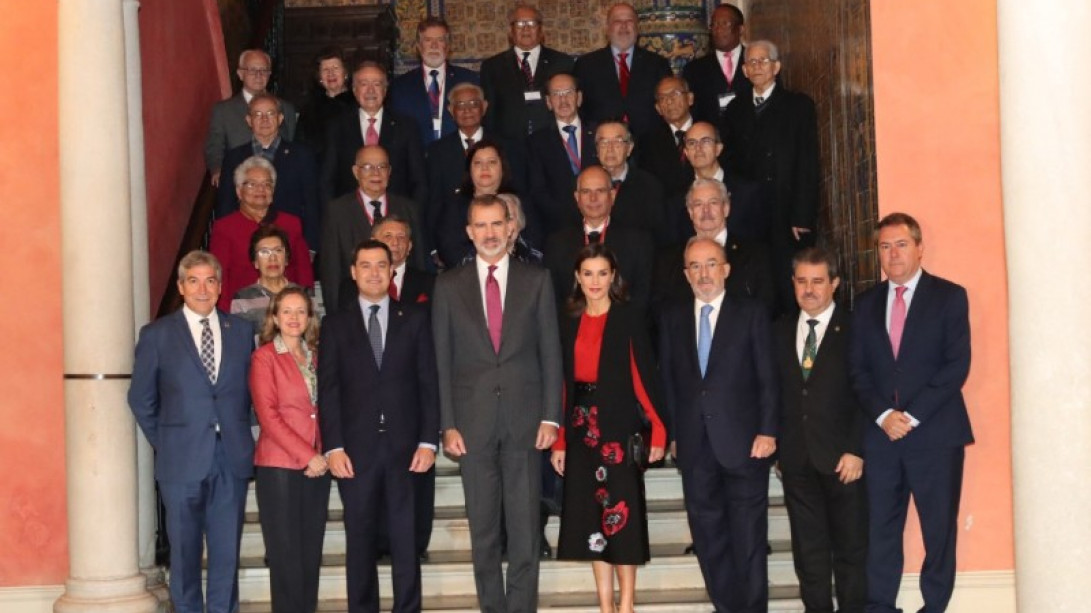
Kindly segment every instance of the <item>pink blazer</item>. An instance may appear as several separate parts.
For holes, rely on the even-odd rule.
[[[252,355],[250,374],[250,387],[253,404],[261,429],[255,450],[254,465],[302,470],[321,447],[317,408],[311,401],[305,381],[291,353],[277,353],[274,342],[269,342],[258,348]]]

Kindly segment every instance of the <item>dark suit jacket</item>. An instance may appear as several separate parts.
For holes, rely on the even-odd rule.
[[[467,174],[467,161],[460,131],[455,131],[431,143],[427,148],[428,192],[428,203],[421,215],[429,234],[430,248],[434,249],[439,246],[435,236],[440,229],[443,218],[444,205],[458,192]],[[483,138],[496,142],[502,150],[505,165],[510,176],[505,177],[505,181],[518,193],[527,193],[527,166],[523,140],[511,141],[485,128]],[[459,228],[465,227],[465,216],[458,223]]]
[[[405,275],[399,295],[399,302],[417,303],[421,304],[429,302],[432,295],[435,281],[435,275],[408,265],[405,270]]]
[[[361,207],[358,198],[358,191],[354,190],[330,202],[326,210],[321,241],[323,257],[319,260],[319,278],[322,284],[324,305],[328,313],[338,310],[355,301],[357,290],[350,273],[355,247],[360,241],[370,237],[372,228],[370,220]],[[387,192],[387,211],[409,221],[412,236],[419,236],[421,231],[416,208],[409,199]],[[410,255],[410,264],[419,268],[425,268],[424,250],[414,249]]]
[[[853,332],[850,353],[850,369],[854,387],[867,418],[872,424],[887,409],[893,408],[905,411],[920,421],[920,425],[899,441],[891,442],[879,426],[865,428],[865,455],[895,453],[897,448],[916,453],[934,449],[962,446],[974,442],[962,391],[970,366],[970,334],[967,296],[964,287],[922,271],[921,278],[910,303],[898,357],[894,358],[886,325],[887,281],[858,296],[852,322]]]
[[[370,346],[364,318],[358,300],[353,300],[351,307],[325,317],[322,324],[318,365],[318,391],[319,415],[324,451],[340,448],[357,464],[371,460],[379,443],[379,413],[385,417],[387,444],[392,445],[395,457],[403,456],[406,468],[420,443],[439,444],[439,418],[435,360],[428,309],[420,305],[391,302],[382,358],[382,369],[378,367]]]
[[[652,128],[659,119],[654,107],[655,88],[661,78],[672,73],[669,63],[661,55],[634,46],[627,97],[621,95],[617,66],[609,46],[582,55],[576,62],[574,70],[583,94],[581,114],[593,123],[627,117],[632,134],[639,138]]]
[[[692,184],[694,175],[692,167],[680,152],[672,129],[666,121],[659,119],[637,144],[633,157],[639,167],[655,176],[662,183],[664,195],[668,197],[678,194],[684,194]]]
[[[464,439],[468,453],[481,453],[486,444],[500,440],[517,448],[532,449],[542,420],[561,424],[562,363],[554,296],[547,271],[511,259],[504,302],[502,338],[499,355],[494,351],[487,326],[481,288],[475,263],[451,270],[437,277],[432,309],[439,381],[442,430],[457,428]]]
[[[178,483],[198,482],[207,477],[213,464],[217,437],[214,425],[219,423],[228,470],[238,479],[247,479],[253,475],[254,442],[250,428],[250,396],[248,382],[251,350],[253,346],[253,328],[247,320],[222,312],[218,313],[222,344],[216,384],[210,382],[181,309],[142,328],[136,347],[128,403],[140,428],[155,451],[155,476],[158,481]]]
[[[419,66],[395,78],[391,83],[386,105],[415,121],[423,147],[436,140],[433,127],[430,102],[427,90],[423,67]],[[456,130],[454,119],[448,110],[447,95],[455,85],[466,82],[478,84],[480,79],[477,72],[447,62],[443,96],[439,103],[442,118],[441,135],[448,135]]]
[[[273,164],[277,173],[275,190],[273,196],[273,208],[299,217],[302,222],[304,236],[309,246],[318,249],[321,227],[321,207],[319,203],[318,185],[319,171],[315,155],[309,147],[301,143],[293,143],[282,139],[275,153]],[[238,210],[239,203],[233,177],[234,170],[246,159],[253,155],[252,143],[248,142],[227,152],[222,165],[223,173],[217,194],[216,218],[220,218]]]
[[[526,101],[524,95],[526,91],[525,80],[513,48],[509,48],[481,62],[481,84],[489,105],[484,120],[487,129],[496,131],[510,139],[521,140],[539,129],[546,127],[554,118],[545,103],[544,94],[540,100]],[[533,91],[542,92],[552,75],[573,71],[574,61],[569,55],[543,46],[540,50],[537,68],[533,78]]]
[[[722,114],[719,105],[719,95],[733,93],[738,97],[745,97],[751,95],[752,87],[742,69],[745,56],[745,46],[741,46],[740,61],[736,65],[731,85],[729,86],[714,50],[710,50],[707,54],[688,63],[682,73],[694,95],[694,103],[691,111],[695,121],[705,121],[716,124]]]
[[[706,374],[702,378],[697,355],[697,323],[693,301],[673,305],[660,321],[659,358],[665,399],[677,447],[679,467],[685,471],[691,464],[690,450],[701,448],[700,437],[707,437],[717,462],[726,469],[739,468],[758,460],[749,458],[753,442],[756,435],[777,436],[779,423],[779,389],[772,349],[771,328],[766,310],[752,301],[725,296],[714,330]]]
[[[410,119],[397,113],[390,108],[384,107],[380,133],[380,144],[387,152],[392,168],[388,187],[388,191],[411,199],[422,207],[427,200],[427,182],[423,151],[415,123]],[[322,168],[321,195],[323,203],[328,203],[334,198],[356,189],[358,185],[352,170],[357,152],[364,144],[358,107],[330,121],[326,137],[327,149]]]
[[[726,295],[738,298],[756,300],[772,312],[775,297],[769,252],[765,244],[740,238],[729,232],[725,249],[731,268],[725,287]],[[655,312],[660,313],[671,304],[678,302],[692,303],[693,293],[684,273],[684,252],[685,242],[660,251],[655,266],[651,301]]]
[[[784,471],[802,471],[809,467],[825,474],[833,474],[841,456],[847,452],[862,458],[862,435],[865,419],[851,384],[848,365],[851,314],[838,304],[835,309],[821,343],[809,377],[804,381],[797,349],[798,313],[784,316],[775,325],[775,347],[781,386],[781,426],[777,457]]]
[[[533,212],[528,212],[540,225],[539,235],[546,237],[562,228],[581,224],[581,217],[576,205],[574,195],[577,177],[572,172],[563,138],[555,120],[544,128],[534,133],[528,141],[528,161]],[[582,121],[581,168],[599,164],[594,141],[595,127],[586,121]]]
[[[220,169],[222,162],[227,151],[251,141],[252,132],[245,119],[248,112],[248,107],[242,92],[215,104],[212,109],[204,150],[206,165],[210,173]],[[285,99],[280,99],[285,120],[279,133],[286,139],[291,141],[294,137],[296,128],[296,112],[294,106]]]
[[[618,271],[629,287],[630,303],[634,307],[646,312],[650,297],[654,249],[654,244],[649,234],[641,229],[621,226],[611,222],[603,238],[604,244],[613,250],[618,260]],[[546,244],[544,264],[551,274],[558,303],[563,304],[573,290],[575,280],[573,267],[578,253],[586,244],[582,224],[560,230],[551,235]]]
[[[757,113],[750,95],[736,97],[725,110],[721,128],[725,146],[722,156],[723,167],[759,183],[766,199],[770,203],[772,230],[784,240],[788,240],[785,230],[790,227],[815,228],[819,200],[818,149],[816,117],[814,103],[806,95],[789,91],[778,84],[764,105],[761,114]]]
[[[611,213],[611,222],[622,226],[641,229],[653,237],[656,246],[664,246],[671,242],[672,237],[667,224],[667,210],[662,185],[656,177],[630,163],[626,177],[618,187]]]

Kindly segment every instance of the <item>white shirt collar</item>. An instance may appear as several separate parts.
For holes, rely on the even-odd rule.
[[[836,304],[833,300],[827,307],[827,308],[820,313],[814,316],[808,315],[805,311],[801,310],[798,319],[798,325],[800,329],[805,330],[809,327],[808,320],[815,319],[819,322],[817,326],[824,328],[828,326],[834,312]]]

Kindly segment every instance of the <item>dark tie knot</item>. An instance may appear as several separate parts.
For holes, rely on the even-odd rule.
[[[816,326],[819,322],[817,319],[808,319],[806,323],[808,324],[812,331],[813,330],[814,330]]]
[[[587,234],[588,242],[591,243],[596,243],[600,242],[601,236],[601,231],[592,231]]]
[[[616,190],[617,189],[621,186],[622,182],[621,180],[615,179],[611,181],[612,188]]]
[[[202,325],[202,326],[206,327],[206,328],[210,326],[209,318],[205,317],[207,318],[202,318],[199,320]]]
[[[527,51],[523,51],[522,53],[523,61],[528,63],[531,52]]]
[[[685,136],[685,131],[681,130],[677,130],[673,133],[678,143],[681,144],[684,142]]]
[[[433,69],[429,71],[429,75],[434,79],[436,79],[437,78],[439,73],[437,69]]]
[[[573,125],[566,125],[568,126],[564,126],[563,130],[571,136],[575,133],[576,127]]]
[[[378,305],[371,305],[369,308],[372,316],[377,316],[378,310],[379,312],[380,306]]]

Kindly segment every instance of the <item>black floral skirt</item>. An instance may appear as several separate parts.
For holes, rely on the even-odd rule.
[[[613,564],[640,565],[650,559],[643,474],[625,458],[627,438],[635,431],[632,417],[635,413],[632,407],[603,407],[596,404],[594,384],[578,383],[574,406],[566,417],[565,430],[567,448],[558,555],[558,559],[603,561]]]

